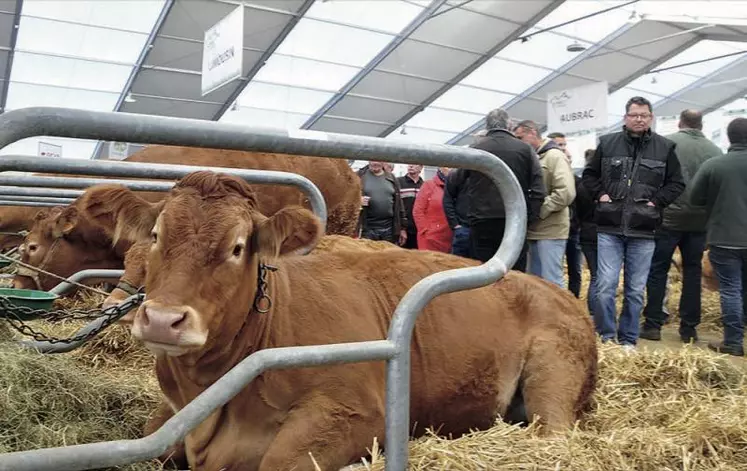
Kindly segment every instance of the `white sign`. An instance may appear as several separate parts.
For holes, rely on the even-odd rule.
[[[549,132],[560,132],[567,133],[607,127],[608,121],[607,103],[608,99],[608,82],[598,82],[586,86],[549,93],[547,99],[547,127]]]
[[[60,145],[38,141],[38,155],[44,157],[52,157],[61,158],[62,154],[62,146]]]
[[[675,133],[679,131],[679,116],[662,116],[656,118],[655,132],[660,135],[665,136]]]
[[[239,5],[236,9],[205,32],[204,36],[201,89],[204,96],[231,81],[241,76],[243,59],[244,13],[244,7]]]
[[[109,159],[122,160],[126,158],[129,147],[129,143],[125,142],[117,142],[111,141],[109,144]]]

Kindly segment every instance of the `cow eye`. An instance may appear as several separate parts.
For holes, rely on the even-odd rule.
[[[240,244],[236,244],[233,250],[233,255],[234,257],[238,257],[241,255],[243,248],[244,247]]]
[[[157,241],[157,234],[156,232],[152,232],[151,235],[152,239],[152,243],[155,244]]]

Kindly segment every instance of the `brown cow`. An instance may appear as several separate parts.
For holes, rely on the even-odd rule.
[[[259,212],[253,188],[236,177],[196,171],[182,179],[164,201],[151,205],[125,188],[110,185],[92,189],[82,197],[80,208],[99,223],[131,240],[152,241],[147,258],[146,301],[137,311],[131,333],[156,355],[156,372],[162,391],[178,411],[245,357],[261,349],[385,339],[394,309],[407,290],[422,278],[443,270],[478,266],[479,262],[443,253],[395,249],[372,252],[349,250],[298,256],[296,251],[316,243],[323,234],[318,220],[309,210],[288,206],[268,218]],[[572,294],[536,277],[512,271],[499,282],[469,291],[444,294],[428,304],[413,331],[410,417],[416,437],[431,425],[441,433],[455,435],[492,426],[497,415],[504,415],[516,393],[520,390],[529,418],[537,414],[545,432],[565,431],[588,409],[596,382],[597,355],[595,334],[589,318]],[[385,362],[362,363],[265,372],[186,436],[185,445],[190,465],[195,470],[238,469],[244,470],[315,469],[310,453],[322,469],[338,469],[365,456],[373,438],[384,439]],[[256,303],[263,292],[272,302],[264,314]],[[266,285],[257,283],[266,275]]]
[[[19,246],[24,241],[24,236],[16,233],[28,230],[34,222],[36,213],[43,207],[13,206],[0,206],[0,231],[4,232],[0,236],[0,251]]]
[[[147,254],[150,248],[150,241],[135,243],[127,252],[124,259],[124,273],[116,286],[102,304],[103,309],[119,304],[138,291],[144,284],[146,276],[146,262]],[[386,241],[377,241],[366,239],[358,239],[343,235],[324,235],[310,253],[321,252],[331,252],[342,250],[377,251],[385,249],[392,249],[401,247]],[[119,319],[119,323],[128,324],[132,322],[133,314],[128,314]]]
[[[228,167],[293,172],[304,176],[313,182],[321,191],[328,209],[327,232],[331,234],[355,235],[360,207],[361,181],[344,160],[280,154],[273,154],[166,146],[150,146],[127,158],[128,162],[143,162]],[[123,267],[123,259],[132,242],[127,240],[118,240],[115,248],[101,251],[101,247],[112,246],[112,236],[95,228],[77,210],[78,199],[72,204],[46,218],[38,219],[31,228],[23,252],[22,261],[64,277],[88,268],[118,269]],[[256,193],[259,205],[264,214],[273,214],[285,206],[295,204],[308,206],[307,197],[298,188],[282,185],[258,185]],[[19,288],[48,290],[59,283],[59,279],[43,275],[36,277],[30,276],[34,271],[24,270],[14,278],[14,287]],[[160,201],[166,194],[162,192],[137,192],[140,196],[152,202]]]

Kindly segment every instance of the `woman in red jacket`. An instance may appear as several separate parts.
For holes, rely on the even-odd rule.
[[[417,230],[418,248],[422,250],[430,250],[450,253],[452,237],[452,231],[448,223],[443,207],[443,198],[445,181],[450,168],[441,166],[433,178],[423,183],[415,200],[413,211],[413,216]]]

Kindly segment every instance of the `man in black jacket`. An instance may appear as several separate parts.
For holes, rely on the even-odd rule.
[[[538,157],[531,147],[517,138],[509,130],[509,117],[507,112],[501,109],[496,109],[488,113],[486,120],[487,133],[469,147],[487,151],[495,155],[503,161],[515,175],[524,193],[527,205],[529,225],[538,219],[541,206],[546,195],[542,172]],[[505,210],[503,201],[496,185],[485,175],[477,171],[465,170],[466,185],[469,203],[468,219],[470,227],[470,242],[471,258],[485,262],[495,254],[502,240],[505,229]],[[527,245],[526,240],[522,252],[512,268],[521,271],[526,271],[527,253]]]
[[[618,342],[627,348],[635,348],[639,333],[639,319],[643,306],[644,291],[655,246],[654,233],[661,220],[662,210],[674,201],[684,190],[685,186],[674,142],[650,131],[653,115],[651,103],[643,97],[633,97],[626,104],[625,124],[622,131],[601,136],[595,154],[585,168],[581,179],[597,202],[595,210],[598,238],[597,308],[595,312],[596,329],[604,342],[617,338]],[[616,293],[623,264],[625,288],[623,308],[618,327],[616,321]]]
[[[470,257],[470,248],[469,237],[470,231],[468,219],[467,220],[469,207],[468,195],[465,189],[466,178],[465,177],[465,169],[458,168],[451,171],[447,177],[444,189],[443,206],[446,217],[453,233],[451,253],[457,255],[464,257]]]

